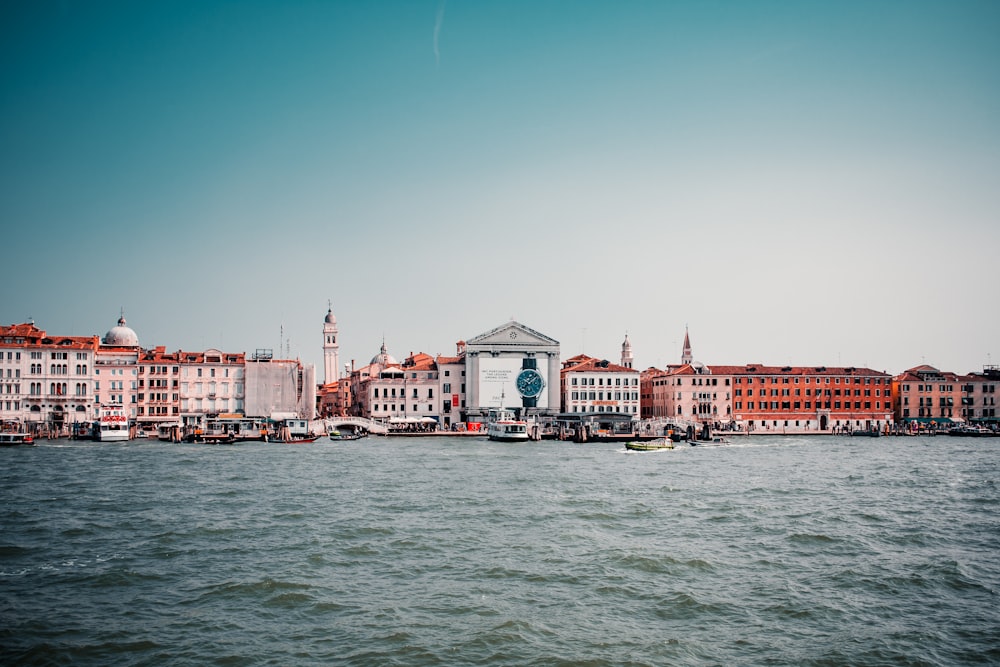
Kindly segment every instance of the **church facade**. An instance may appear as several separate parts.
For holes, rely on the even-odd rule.
[[[470,421],[484,419],[491,409],[503,408],[518,409],[522,415],[554,415],[560,410],[560,346],[559,342],[512,319],[504,324],[465,341],[466,387],[467,416]]]

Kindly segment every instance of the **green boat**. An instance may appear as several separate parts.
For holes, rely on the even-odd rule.
[[[627,451],[654,451],[668,449],[674,449],[675,445],[669,438],[646,441],[632,441],[624,443]]]

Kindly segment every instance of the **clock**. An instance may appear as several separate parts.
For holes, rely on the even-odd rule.
[[[522,363],[522,369],[516,377],[516,386],[517,390],[522,397],[522,403],[523,407],[536,407],[538,398],[541,394],[545,387],[545,383],[544,379],[537,369],[537,361],[533,358],[525,358]]]

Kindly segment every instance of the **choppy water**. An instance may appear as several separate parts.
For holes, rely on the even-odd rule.
[[[0,451],[0,663],[87,665],[963,665],[1000,663],[1000,439],[760,437],[728,446],[628,454],[618,445],[551,443],[516,445],[455,438],[385,439],[289,446],[257,444],[233,446],[51,442]]]

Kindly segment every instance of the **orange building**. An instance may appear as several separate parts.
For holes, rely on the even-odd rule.
[[[743,367],[726,367],[722,374],[732,374],[732,409],[734,419],[753,432],[823,432],[866,429],[886,430],[892,425],[892,377],[886,373],[866,368],[848,367],[783,367],[749,364]]]
[[[692,362],[663,371],[649,369],[642,374],[643,417],[653,419],[669,419],[710,424],[714,427],[761,433],[825,433],[866,429],[888,429],[892,421],[892,382],[888,374],[865,368],[845,367],[840,368],[791,366],[780,367],[751,364],[740,366],[705,365]]]

